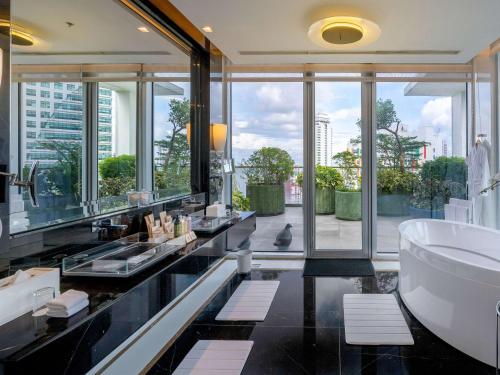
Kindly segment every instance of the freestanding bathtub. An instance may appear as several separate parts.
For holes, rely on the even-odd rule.
[[[400,237],[400,262],[399,291],[404,303],[416,318],[427,328],[442,339],[459,350],[489,365],[495,366],[496,314],[495,305],[500,299],[500,231],[493,230],[478,226],[440,220],[426,219],[404,221],[399,227]]]

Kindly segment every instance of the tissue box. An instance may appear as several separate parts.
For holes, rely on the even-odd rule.
[[[28,312],[32,311],[34,298],[32,292],[47,287],[54,287],[56,296],[60,295],[60,275],[59,268],[32,268],[25,271],[31,275],[29,279],[0,288],[0,326]]]
[[[215,205],[207,206],[206,209],[206,216],[213,217],[224,217],[226,216],[226,212],[225,205],[221,204],[213,204]]]

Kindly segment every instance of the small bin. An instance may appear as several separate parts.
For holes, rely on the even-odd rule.
[[[252,257],[252,250],[239,250],[237,253],[237,272],[240,274],[246,274],[250,272],[251,271]]]

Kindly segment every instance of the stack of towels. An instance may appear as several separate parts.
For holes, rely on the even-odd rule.
[[[56,298],[52,300],[47,303],[47,316],[51,317],[62,318],[67,318],[75,314],[89,305],[88,294],[84,292],[71,289],[61,294],[61,295]]]
[[[473,208],[472,201],[451,198],[449,204],[445,204],[444,211],[445,216],[445,220],[458,222],[465,223],[472,223],[472,212]]]

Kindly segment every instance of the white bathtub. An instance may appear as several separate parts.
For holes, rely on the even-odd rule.
[[[477,226],[431,219],[418,219],[404,222],[399,226],[400,238],[400,255],[401,269],[399,277],[399,291],[404,303],[417,319],[427,328],[442,339],[459,350],[481,361],[494,366],[495,358],[496,303],[500,300],[500,232]]]

